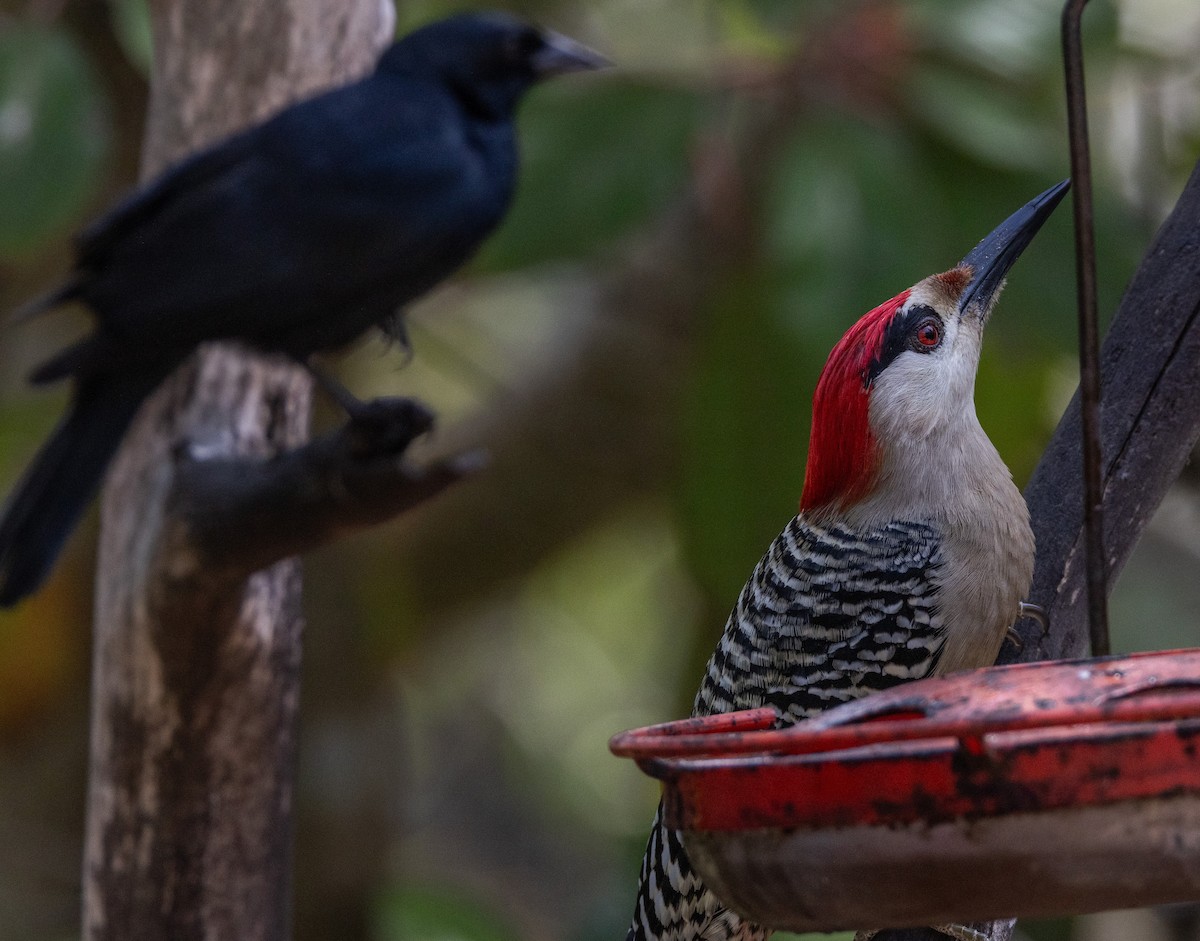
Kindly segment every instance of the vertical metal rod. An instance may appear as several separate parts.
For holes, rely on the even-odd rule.
[[[1092,190],[1081,35],[1081,15],[1088,0],[1067,0],[1063,11],[1062,32],[1075,231],[1080,363],[1080,391],[1084,486],[1084,522],[1089,623],[1092,656],[1101,656],[1110,653],[1107,607],[1107,579],[1103,535],[1101,456],[1099,425],[1100,378]]]

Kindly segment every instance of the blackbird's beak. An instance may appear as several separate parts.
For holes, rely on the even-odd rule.
[[[540,79],[571,72],[594,70],[609,67],[612,63],[608,59],[591,49],[561,34],[546,30],[542,35],[544,45],[532,55],[530,61],[534,72]]]

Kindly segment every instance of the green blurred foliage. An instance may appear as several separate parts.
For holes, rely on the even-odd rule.
[[[520,114],[524,168],[511,217],[463,276],[413,310],[414,363],[401,371],[398,352],[366,344],[344,361],[344,376],[361,394],[420,394],[442,417],[432,448],[490,447],[496,467],[402,522],[318,553],[308,567],[309,628],[301,752],[297,937],[595,940],[622,936],[657,787],[604,748],[608,734],[683,712],[737,590],[767,544],[794,512],[803,480],[812,391],[830,346],[859,315],[930,273],[952,267],[997,221],[1067,172],[1056,0],[819,0],[534,0],[501,4],[600,47],[619,68],[537,89]],[[99,191],[132,184],[134,167],[114,164],[114,115],[143,102],[111,99],[112,77],[145,74],[151,56],[145,0],[109,0],[105,43],[48,3],[0,20],[0,309],[9,309],[62,269],[67,239]],[[91,555],[85,526],[47,590],[0,625],[0,940],[71,936],[81,810],[12,799],[24,780],[46,780],[80,801]],[[1186,0],[1129,0],[1089,6],[1085,33],[1096,180],[1101,313],[1107,317],[1200,150],[1199,15]],[[1015,269],[991,325],[977,384],[978,414],[1020,483],[1028,478],[1075,382],[1073,255],[1068,214],[1060,212]],[[1184,495],[1131,564],[1114,603],[1114,634],[1121,649],[1195,643],[1197,545]],[[62,397],[19,391],[19,377],[74,329],[57,318],[0,334],[0,483],[9,486],[54,421]],[[468,3],[408,0],[398,9],[401,31]],[[1063,921],[1028,926],[1038,940],[1067,936]]]
[[[0,24],[0,182],[0,257],[28,254],[47,238],[77,221],[95,188],[109,144],[103,97],[96,86],[96,79],[72,38],[61,29]]]
[[[499,913],[480,904],[479,900],[466,893],[451,893],[442,888],[423,890],[415,888],[401,888],[385,894],[378,903],[374,937],[379,941],[493,941],[518,941],[522,936],[515,926],[507,925]]]
[[[153,48],[150,17],[147,0],[109,0],[109,6],[113,33],[131,65],[144,74],[148,74],[152,63]]]
[[[476,265],[481,274],[597,255],[637,225],[644,224],[679,194],[686,180],[686,149],[697,125],[698,96],[685,91],[634,84],[601,83],[595,88],[578,85],[547,86],[523,110],[521,121],[526,130],[521,139],[522,174],[516,200],[501,233],[486,245]],[[619,149],[610,145],[616,140],[625,142]]]
[[[748,270],[725,282],[706,299],[693,372],[681,398],[683,439],[678,500],[685,551],[695,576],[714,598],[733,599],[767,543],[794,512],[803,476],[805,412],[815,384],[815,371],[805,368],[805,349],[772,314],[769,284],[760,272]],[[771,376],[770,382],[746,382],[750,375]]]

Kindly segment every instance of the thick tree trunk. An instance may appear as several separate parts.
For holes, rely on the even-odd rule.
[[[194,458],[262,458],[299,445],[307,438],[309,379],[294,367],[215,347],[196,357],[145,406],[113,467],[103,497],[93,668],[91,752],[83,884],[83,933],[90,941],[193,938],[282,939],[289,935],[292,781],[302,622],[299,563],[288,559],[252,576],[210,565],[172,535],[178,471]],[[279,109],[293,99],[364,73],[393,30],[393,12],[388,0],[151,0],[156,54],[144,159],[144,178],[187,152]]]

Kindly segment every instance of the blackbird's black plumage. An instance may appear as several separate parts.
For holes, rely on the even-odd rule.
[[[440,21],[399,40],[383,54],[370,77],[290,107],[269,120],[185,159],[79,234],[74,272],[62,287],[29,306],[29,313],[78,299],[92,309],[96,331],[36,369],[32,378],[37,383],[72,377],[77,385],[69,412],[17,487],[0,522],[0,606],[10,606],[38,587],[91,496],[141,401],[204,340],[233,339],[298,358],[346,344],[440,282],[469,258],[505,215],[518,171],[513,114],[523,92],[544,76],[602,65],[599,57],[569,40],[501,15],[467,14]]]

